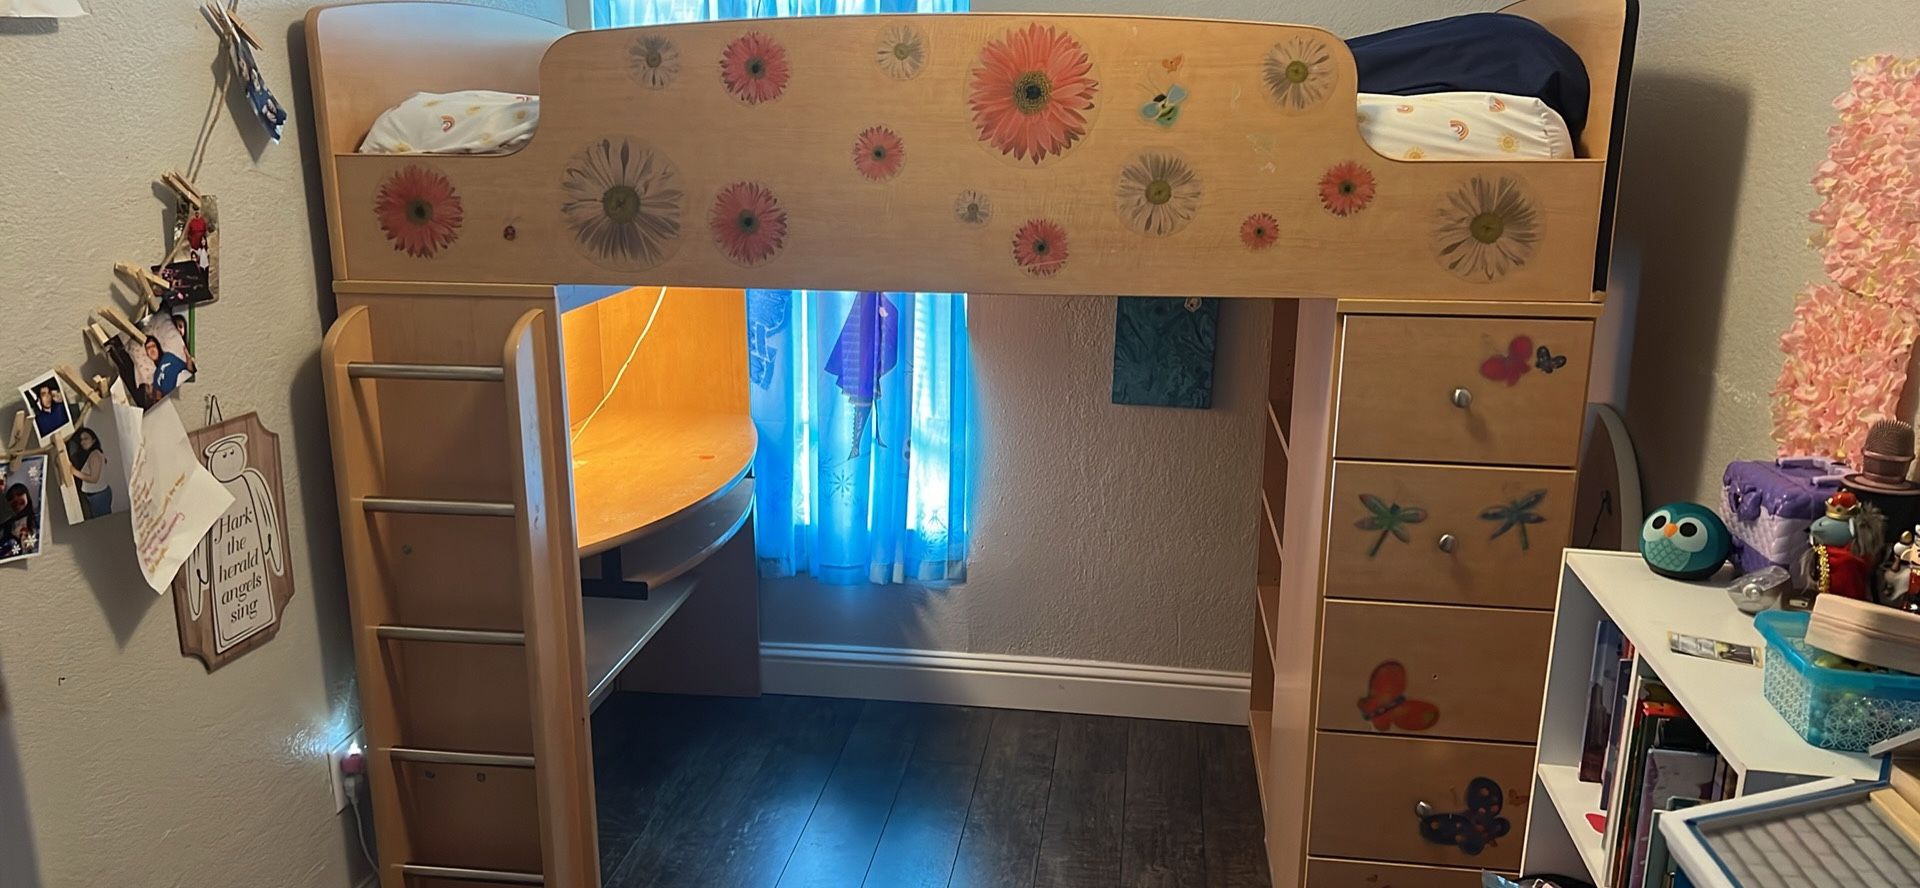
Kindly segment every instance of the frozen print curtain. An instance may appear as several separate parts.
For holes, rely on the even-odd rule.
[[[968,536],[971,433],[971,381],[965,294],[757,290],[748,292],[749,369],[752,412],[760,437],[755,469],[757,489],[756,544],[763,576],[805,574],[833,584],[958,581],[964,579]],[[969,0],[594,0],[594,25],[610,27],[722,19],[832,14],[967,11]],[[910,44],[895,54],[901,70],[917,70]]]

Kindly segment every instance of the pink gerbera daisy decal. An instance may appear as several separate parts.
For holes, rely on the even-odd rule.
[[[1247,217],[1243,222],[1240,231],[1241,240],[1251,250],[1260,251],[1272,246],[1277,240],[1277,220],[1269,213],[1257,213]]]
[[[864,131],[857,137],[853,147],[853,163],[862,176],[872,181],[884,181],[898,174],[904,161],[904,146],[902,138],[885,126],[873,126]]]
[[[1029,274],[1040,276],[1051,276],[1063,267],[1069,256],[1067,233],[1062,225],[1049,219],[1031,219],[1021,226],[1014,235],[1012,247],[1016,264]]]
[[[713,204],[709,221],[716,244],[727,257],[740,264],[750,266],[761,264],[776,255],[784,246],[787,233],[787,213],[767,186],[751,182],[738,182],[721,189]]]
[[[1375,180],[1373,174],[1365,167],[1355,162],[1348,161],[1337,164],[1328,170],[1319,181],[1320,198],[1325,209],[1338,216],[1349,216],[1365,208],[1375,196]]]
[[[790,77],[790,67],[784,47],[768,35],[755,31],[749,31],[728,45],[723,52],[720,65],[723,82],[730,95],[748,104],[758,104],[776,99],[784,92]]]
[[[410,165],[395,171],[384,180],[376,193],[375,212],[381,228],[396,250],[418,258],[429,258],[456,240],[463,220],[463,207],[457,192],[444,174],[425,167]]]
[[[1098,84],[1091,76],[1091,60],[1085,49],[1069,34],[1046,24],[1032,23],[985,44],[970,78],[968,102],[979,137],[1004,154],[1037,162],[1063,152],[1086,134]]]

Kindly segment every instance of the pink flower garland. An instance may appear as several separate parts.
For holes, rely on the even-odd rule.
[[[1868,424],[1893,414],[1904,386],[1915,338],[1920,332],[1920,155],[1920,60],[1881,55],[1855,61],[1851,89],[1833,102],[1841,121],[1829,129],[1830,151],[1811,181],[1823,202],[1809,217],[1823,227],[1809,241],[1821,254],[1830,282],[1808,287],[1796,298],[1793,321],[1780,340],[1787,357],[1773,395],[1774,436],[1782,454],[1823,454],[1856,462]]]

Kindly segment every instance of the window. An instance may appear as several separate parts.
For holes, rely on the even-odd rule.
[[[748,293],[749,370],[753,418],[761,436],[756,461],[756,544],[763,576],[810,574],[823,581],[842,584],[957,581],[964,579],[971,489],[972,393],[965,295],[755,289]],[[721,19],[830,14],[966,11],[969,0],[593,0],[594,24],[609,27]]]

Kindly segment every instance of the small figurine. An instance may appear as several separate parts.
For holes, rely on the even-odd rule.
[[[1891,548],[1889,557],[1880,569],[1878,596],[1878,603],[1906,611],[1920,613],[1920,544],[1916,544],[1916,531],[1920,531],[1920,526],[1914,530],[1904,532]]]
[[[1711,576],[1726,562],[1732,550],[1732,537],[1724,522],[1707,507],[1688,502],[1675,502],[1654,510],[1642,527],[1640,550],[1644,560],[1655,573],[1675,579],[1698,580]]]
[[[1884,535],[1883,519],[1878,511],[1862,504],[1853,492],[1842,490],[1827,499],[1824,513],[1809,526],[1810,550],[1802,556],[1799,573],[1803,590],[1813,595],[1832,594],[1863,601],[1871,600],[1873,569]]]

